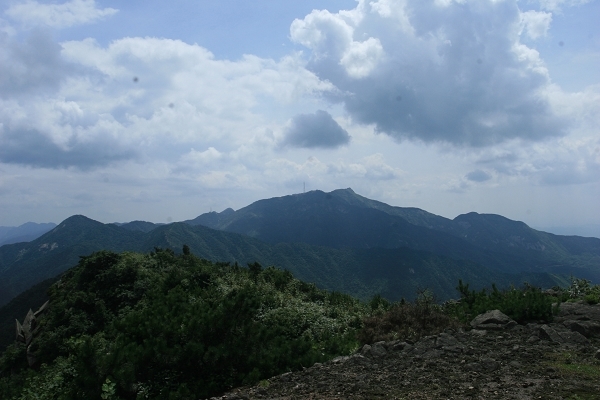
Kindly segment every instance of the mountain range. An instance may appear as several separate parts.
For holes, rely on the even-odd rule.
[[[205,213],[192,220],[164,225],[141,221],[119,224],[103,224],[82,216],[72,216],[32,242],[10,244],[0,247],[0,305],[5,304],[17,295],[37,283],[56,276],[77,263],[80,256],[99,250],[149,252],[156,247],[167,248],[179,252],[186,243],[193,253],[202,258],[245,265],[254,261],[290,270],[297,277],[327,289],[346,292],[364,299],[378,293],[391,300],[414,297],[417,289],[429,288],[443,300],[456,296],[455,288],[459,278],[479,288],[495,282],[500,286],[527,281],[542,286],[564,284],[571,275],[600,282],[600,239],[555,235],[535,230],[520,222],[497,215],[470,213],[449,219],[415,208],[395,207],[360,196],[350,189],[340,189],[328,193],[316,191],[258,201],[238,210]]]
[[[28,222],[16,227],[0,226],[0,246],[7,244],[22,242],[28,242],[37,238],[55,227],[57,225],[53,223],[38,223]]]

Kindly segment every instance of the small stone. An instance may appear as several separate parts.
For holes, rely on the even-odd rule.
[[[529,344],[532,344],[540,341],[540,338],[537,336],[530,336],[527,340],[526,342]]]
[[[371,349],[371,346],[367,344],[365,344],[362,348],[360,352],[363,356],[365,356],[369,354]]]
[[[472,335],[482,337],[480,336],[485,336],[487,333],[487,331],[483,330],[476,329],[472,329],[470,332]]]
[[[519,368],[521,367],[521,363],[518,361],[512,361],[509,363],[509,367],[510,366],[514,368]]]

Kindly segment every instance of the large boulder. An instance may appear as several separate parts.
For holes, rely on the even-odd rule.
[[[502,330],[511,328],[517,325],[517,323],[505,314],[498,310],[493,310],[479,315],[473,319],[470,323],[471,327],[478,330]]]
[[[567,320],[563,322],[564,326],[572,331],[577,332],[581,334],[587,338],[596,337],[600,337],[600,322],[593,321],[579,320]]]

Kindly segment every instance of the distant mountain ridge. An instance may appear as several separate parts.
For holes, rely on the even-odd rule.
[[[192,220],[165,225],[139,221],[122,224],[103,224],[82,216],[70,217],[50,231],[29,243],[18,243],[0,247],[0,306],[39,281],[54,277],[77,263],[79,257],[100,250],[149,252],[156,247],[170,248],[179,253],[184,243],[198,256],[214,261],[237,262],[242,265],[255,261],[288,269],[301,279],[316,283],[323,288],[342,291],[364,298],[378,292],[392,299],[414,296],[416,287],[428,287],[444,298],[453,297],[458,278],[480,287],[496,282],[500,285],[525,281],[548,287],[565,281],[565,276],[572,275],[600,282],[600,239],[553,235],[529,228],[526,224],[497,215],[468,213],[451,220],[417,208],[396,207],[360,196],[350,189],[340,189],[328,193],[317,191],[257,201],[237,211],[231,209],[203,214]]]
[[[451,220],[417,208],[395,207],[360,196],[350,189],[340,189],[327,193],[317,191],[258,201],[237,211],[228,210],[222,213],[207,213],[186,222],[193,225],[200,224],[216,229],[244,234],[270,243],[295,242],[324,245],[338,248],[347,247],[371,248],[375,247],[390,248],[407,247],[417,250],[423,250],[457,259],[467,259],[504,272],[549,272],[563,274],[574,274],[600,283],[600,239],[555,235],[535,230],[520,221],[513,221],[500,215],[471,213],[460,215]]]
[[[53,223],[39,223],[27,222],[27,223],[14,227],[0,226],[0,246],[7,244],[22,242],[28,242],[37,238],[55,227],[57,225]]]

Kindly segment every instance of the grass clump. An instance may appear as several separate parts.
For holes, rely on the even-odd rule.
[[[457,329],[464,326],[476,316],[496,308],[519,323],[524,323],[530,321],[552,321],[554,315],[558,310],[558,305],[553,306],[553,298],[543,293],[540,289],[527,284],[519,289],[512,287],[506,290],[500,290],[493,284],[491,290],[483,289],[479,291],[473,290],[460,280],[457,289],[460,295],[460,300],[438,304],[430,291],[426,290],[419,292],[415,301],[410,303],[403,300],[397,303],[392,304],[376,295],[370,302],[371,314],[363,320],[363,326],[358,335],[359,341],[364,344],[380,341],[399,340],[415,341],[425,336],[438,334],[447,329]]]
[[[365,318],[363,322],[363,326],[358,335],[359,341],[364,344],[380,341],[400,340],[411,341],[416,341],[425,336],[438,334],[449,328],[456,329],[463,325],[456,317],[452,316],[444,306],[437,303],[433,294],[429,290],[419,292],[415,301],[411,302],[402,301],[382,307],[380,301],[371,301],[372,315]],[[375,303],[378,307],[374,308]]]

